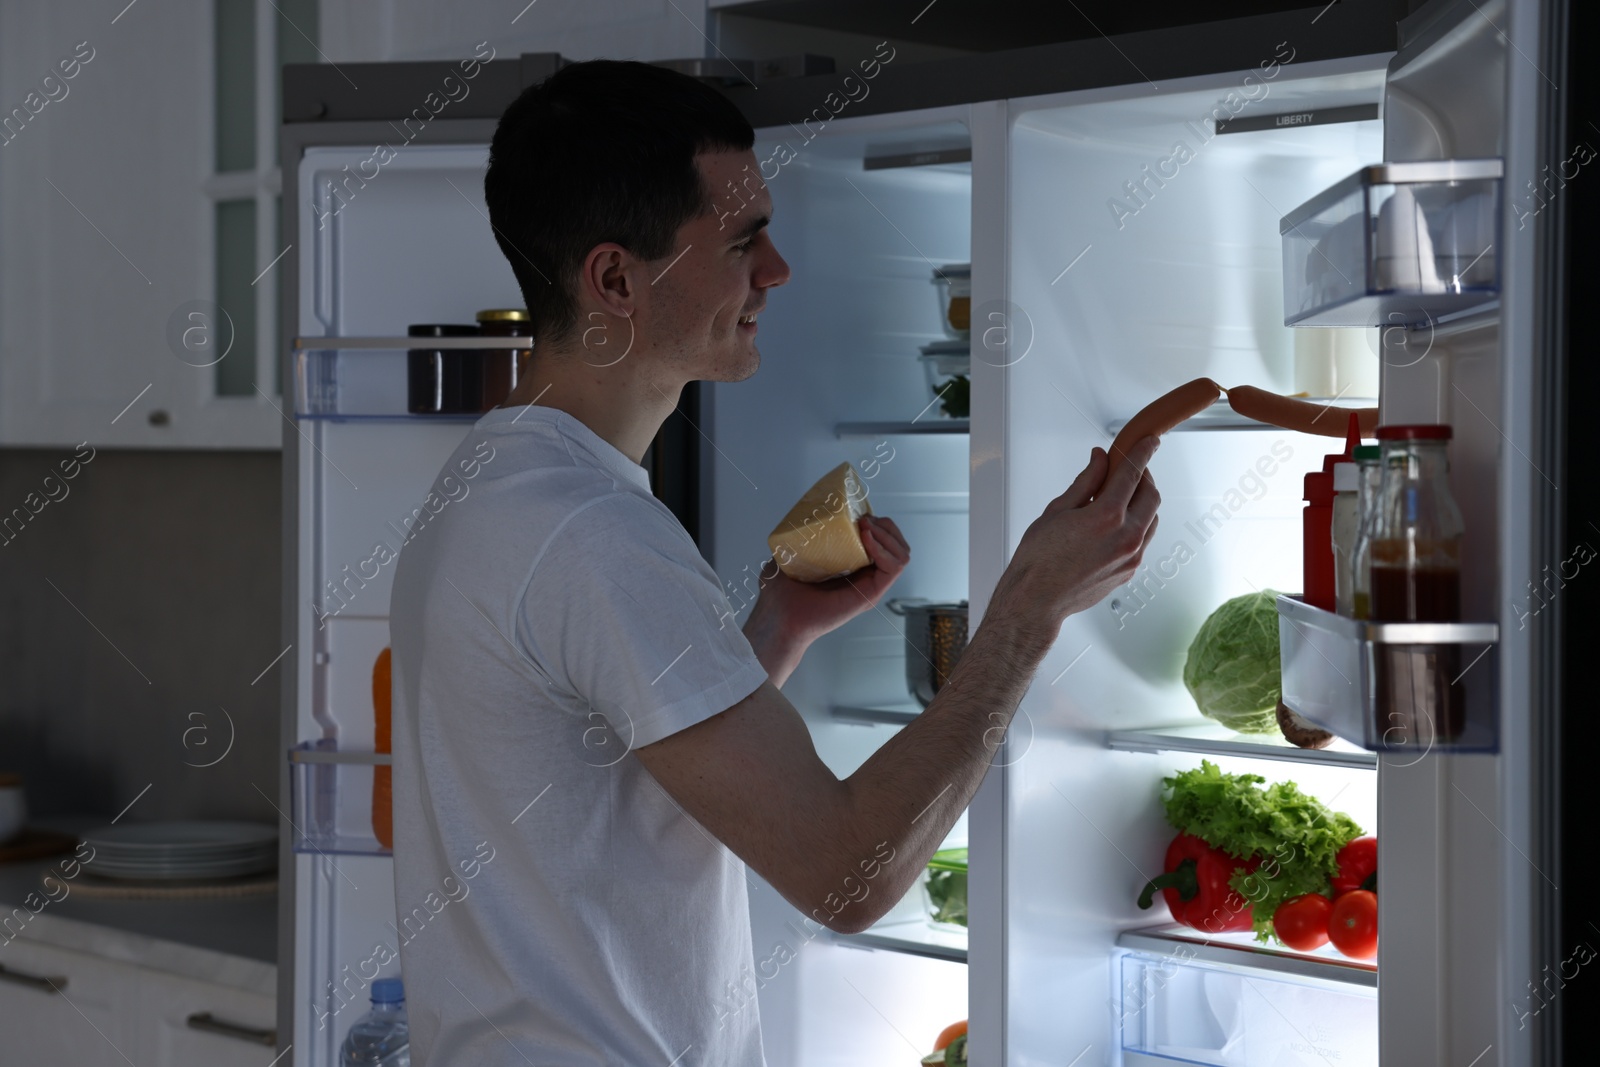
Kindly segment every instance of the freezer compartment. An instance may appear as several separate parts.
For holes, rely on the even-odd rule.
[[[1240,1067],[1378,1063],[1377,990],[1360,984],[1301,979],[1286,974],[1210,963],[1180,950],[1173,953],[1130,952],[1122,957],[1118,995],[1121,1044],[1127,1064],[1170,1062]]]
[[[1499,158],[1382,164],[1364,167],[1289,213],[1281,221],[1286,326],[1377,327],[1430,325],[1496,300],[1501,279],[1496,243],[1503,165]]]
[[[390,766],[393,757],[386,753],[341,751],[328,742],[310,741],[289,750],[293,783],[293,851],[326,855],[391,855],[391,850],[379,842],[373,828],[374,784],[377,768]]]
[[[1493,623],[1385,623],[1350,619],[1306,605],[1299,597],[1280,595],[1278,601],[1283,703],[1301,716],[1370,751],[1437,752],[1498,752],[1498,626]]]

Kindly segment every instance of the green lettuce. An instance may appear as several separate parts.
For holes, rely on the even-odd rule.
[[[955,848],[935,852],[929,863],[925,886],[932,906],[932,916],[935,921],[966,926],[968,921],[968,848]]]
[[[1276,939],[1270,921],[1278,906],[1289,899],[1309,892],[1332,896],[1330,879],[1338,870],[1337,853],[1364,831],[1350,816],[1332,810],[1291,782],[1278,782],[1263,789],[1264,777],[1251,774],[1228,775],[1206,760],[1200,768],[1163,778],[1163,800],[1169,824],[1240,860],[1258,857],[1262,860],[1254,874],[1238,868],[1229,885],[1251,904],[1256,940],[1266,942]]]
[[[1250,734],[1277,733],[1276,707],[1281,697],[1281,679],[1278,616],[1275,590],[1264,590],[1229,599],[1207,618],[1188,649],[1182,680],[1202,713],[1236,732]]]

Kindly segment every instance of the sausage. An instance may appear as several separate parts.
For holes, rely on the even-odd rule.
[[[1237,386],[1226,390],[1229,404],[1235,412],[1252,420],[1298,432],[1341,438],[1346,437],[1349,413],[1354,412],[1358,417],[1362,437],[1374,437],[1379,417],[1379,408],[1356,409],[1321,404],[1277,394],[1252,386]]]
[[[1142,409],[1129,420],[1117,434],[1109,450],[1108,478],[1122,460],[1126,459],[1131,448],[1145,436],[1160,436],[1184,421],[1209,407],[1221,397],[1223,391],[1215,382],[1207,378],[1199,378],[1168,392]]]

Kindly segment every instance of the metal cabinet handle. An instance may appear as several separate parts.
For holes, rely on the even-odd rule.
[[[251,1027],[218,1019],[209,1012],[200,1012],[189,1015],[185,1021],[188,1027],[274,1048],[277,1042],[276,1029]]]
[[[46,992],[59,993],[67,984],[68,979],[64,976],[49,977],[34,975],[10,969],[0,964],[0,978],[7,981],[36,988]]]

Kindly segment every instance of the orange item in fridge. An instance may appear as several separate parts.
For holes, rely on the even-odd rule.
[[[939,1035],[934,1048],[935,1052],[945,1048],[956,1038],[968,1034],[968,1021],[964,1020],[947,1026]]]
[[[378,656],[373,669],[372,686],[375,720],[374,739],[376,752],[388,754],[391,750],[391,699],[392,685],[390,648],[385,647]],[[393,848],[392,801],[392,766],[379,765],[374,767],[372,802],[372,824],[375,837],[386,848]]]

